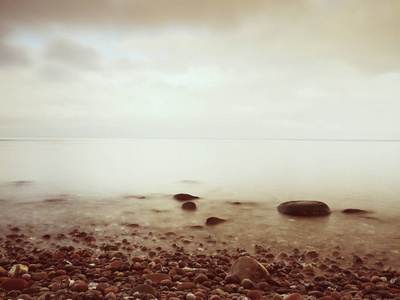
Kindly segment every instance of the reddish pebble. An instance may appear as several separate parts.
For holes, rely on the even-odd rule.
[[[7,276],[8,273],[7,272],[4,268],[0,266],[0,277]]]
[[[301,294],[297,293],[292,293],[294,294],[290,294],[284,297],[283,299],[286,300],[302,300],[303,298],[303,296]]]
[[[111,292],[115,294],[117,294],[119,292],[119,288],[116,286],[113,286],[109,287],[105,289],[104,290],[104,295],[106,295]]]
[[[36,281],[39,281],[44,280],[48,278],[48,276],[46,272],[36,272],[38,273],[34,273],[32,276],[32,279]]]
[[[253,300],[257,300],[262,298],[262,292],[258,290],[251,290],[247,293],[247,297],[248,297]]]
[[[221,300],[221,297],[217,295],[214,295],[209,298],[211,300]]]
[[[76,283],[72,286],[72,290],[78,292],[84,292],[88,291],[89,287],[88,288],[88,284],[84,283]]]
[[[187,289],[191,289],[195,287],[197,285],[193,282],[184,282],[177,285],[177,290],[182,291]]]
[[[18,278],[11,278],[2,282],[1,287],[2,288],[9,291],[14,290],[22,290],[29,287],[29,283],[26,280]]]

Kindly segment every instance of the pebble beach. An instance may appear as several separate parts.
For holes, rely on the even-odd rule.
[[[149,205],[136,215],[127,213],[128,202],[123,209],[115,207],[116,214],[107,216],[108,205],[94,214],[89,203],[80,203],[80,215],[75,214],[77,202],[60,199],[48,199],[36,204],[21,203],[19,210],[3,204],[5,211],[0,232],[0,299],[221,299],[289,299],[400,299],[399,244],[396,221],[374,212],[358,215],[346,215],[335,209],[328,217],[314,217],[310,218],[286,216],[279,213],[274,206],[251,202],[236,202],[228,201],[215,203],[206,199],[195,199],[198,208],[186,210],[181,208],[182,203],[168,195],[172,207],[161,211]],[[241,257],[251,258],[265,269],[269,276],[259,278],[257,269],[244,267],[240,270],[233,271],[232,266]],[[123,197],[121,201],[149,201],[144,197]],[[217,222],[206,221],[211,217],[223,221]],[[33,207],[36,213],[28,212],[29,204]],[[85,211],[93,212],[85,215]]]

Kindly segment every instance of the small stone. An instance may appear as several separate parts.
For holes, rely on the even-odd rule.
[[[217,225],[226,221],[227,220],[215,217],[208,217],[206,221],[206,225]]]
[[[287,295],[282,299],[285,300],[302,300],[303,298],[304,297],[300,294],[298,293],[294,293],[292,294]]]
[[[255,289],[255,284],[250,279],[246,278],[241,281],[241,286],[243,286],[243,288],[251,290]]]
[[[160,284],[162,286],[173,287],[174,285],[174,284],[171,279],[165,279],[161,281]]]
[[[104,289],[104,295],[106,295],[110,293],[118,294],[117,293],[119,292],[119,288],[116,286],[110,286],[112,287],[108,287]]]
[[[179,201],[187,201],[197,199],[199,199],[199,197],[188,194],[182,193],[178,194],[176,194],[172,197],[175,199]]]
[[[197,207],[195,203],[190,201],[188,202],[186,202],[182,204],[181,208],[184,210],[188,210],[192,211],[197,209]]]
[[[196,276],[194,280],[195,283],[201,283],[208,280],[208,277],[204,274],[200,274]]]
[[[233,274],[228,274],[225,278],[226,283],[231,284],[239,284],[241,281],[239,277],[237,275]]]
[[[258,262],[252,258],[248,256],[242,256],[235,261],[229,270],[229,274],[236,275],[241,281],[246,278],[251,280],[254,283],[258,283],[263,281],[267,281],[271,278],[268,272],[263,265]]]
[[[196,296],[192,293],[188,293],[186,296],[186,300],[196,300]]]
[[[299,201],[291,201],[285,202],[279,205],[277,209],[281,213],[286,215],[297,216],[309,217],[316,216],[326,216],[331,213],[330,208],[325,203],[318,201],[312,201],[303,200]]]
[[[37,272],[36,274],[35,272],[32,276],[32,280],[39,281],[44,280],[48,278],[48,274],[45,272]]]
[[[149,273],[151,274],[146,274],[142,276],[146,279],[148,279],[152,281],[152,282],[159,283],[164,280],[171,280],[171,276],[167,274],[161,273]]]
[[[0,266],[0,277],[5,277],[9,274],[8,273],[4,268]]]
[[[7,279],[1,283],[0,287],[4,289],[9,291],[14,290],[21,290],[25,289],[29,287],[29,283],[26,281],[22,279],[18,278],[9,278],[11,279]]]
[[[8,273],[9,276],[12,277],[18,277],[23,274],[28,273],[28,266],[21,264],[15,264]]]
[[[196,283],[192,282],[184,282],[177,285],[177,290],[179,291],[188,290],[194,288],[196,285]]]
[[[263,295],[261,291],[257,290],[252,290],[247,293],[247,297],[248,297],[252,300],[256,300],[261,299]]]
[[[147,284],[141,284],[132,289],[132,293],[134,293],[138,292],[140,294],[150,294],[156,297],[157,296],[157,292],[156,291],[151,285]]]
[[[81,282],[79,283],[74,283],[71,288],[73,291],[80,292],[84,292],[88,291],[89,287],[88,284]]]

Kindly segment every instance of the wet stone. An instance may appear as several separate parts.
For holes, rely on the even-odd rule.
[[[217,225],[226,221],[227,220],[215,217],[208,217],[206,221],[206,225],[213,226],[213,225]]]
[[[331,212],[329,206],[322,202],[318,201],[301,200],[299,201],[291,201],[285,202],[279,205],[277,209],[281,213],[286,215],[295,216],[309,217],[318,216],[328,216]]]
[[[199,199],[199,197],[188,194],[182,193],[178,194],[176,194],[172,197],[175,199],[179,201],[188,201],[192,200]]]
[[[181,208],[184,210],[193,211],[197,209],[197,207],[195,203],[190,201],[188,202],[186,202],[182,204]]]
[[[4,289],[9,291],[14,290],[23,290],[29,287],[29,283],[26,281],[22,279],[18,278],[9,278],[11,279],[6,279],[6,280],[2,282],[0,287]]]

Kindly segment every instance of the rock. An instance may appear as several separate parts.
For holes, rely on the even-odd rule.
[[[215,217],[208,217],[206,221],[206,225],[217,225],[226,221],[227,220]]]
[[[37,281],[39,281],[47,279],[48,275],[46,272],[39,272],[32,274],[32,280]]]
[[[147,284],[141,284],[137,286],[132,290],[132,293],[134,293],[138,292],[140,294],[150,294],[156,297],[157,296],[157,292],[156,291],[151,285]]]
[[[4,268],[0,266],[0,277],[3,277],[7,276],[8,273],[7,272]]]
[[[197,199],[199,199],[199,197],[188,194],[180,193],[181,194],[176,194],[172,197],[175,199],[181,201],[187,201]]]
[[[237,284],[239,284],[241,282],[238,276],[234,274],[228,274],[225,278],[226,283]]]
[[[302,300],[303,298],[304,297],[300,294],[298,293],[294,293],[292,294],[287,295],[282,299],[285,300]]]
[[[18,278],[9,278],[11,279],[7,279],[1,283],[1,288],[2,288],[9,291],[14,290],[21,290],[25,289],[29,287],[29,283],[26,281],[22,279]]]
[[[142,276],[146,279],[148,279],[152,281],[152,282],[159,283],[164,280],[171,280],[171,276],[167,274],[161,273],[149,273],[151,274],[146,274]]]
[[[257,290],[252,290],[247,293],[247,297],[251,299],[252,300],[256,300],[261,299],[263,295],[261,291]]]
[[[190,210],[192,211],[197,209],[196,204],[194,202],[188,201],[190,202],[186,202],[182,204],[181,208],[184,210]]]
[[[247,256],[244,256],[237,259],[233,264],[229,270],[228,275],[236,275],[241,282],[245,279],[249,279],[254,283],[258,283],[263,281],[267,281],[271,278],[267,270],[258,262],[252,258]]]
[[[322,202],[318,201],[312,201],[303,200],[299,201],[291,201],[285,202],[279,205],[277,209],[280,213],[293,216],[303,216],[307,217],[318,216],[328,216],[331,212],[329,206]]]
[[[21,264],[15,264],[8,273],[9,276],[12,277],[18,277],[23,274],[28,273],[29,269],[28,270],[28,266]]]
[[[255,289],[255,285],[252,280],[251,280],[247,278],[246,278],[241,281],[240,285],[244,287],[243,288],[251,290]]]
[[[78,282],[80,283],[74,283],[71,288],[73,291],[80,292],[84,292],[88,291],[89,287],[88,284],[87,284],[83,282]]]
[[[355,209],[349,208],[351,209],[346,209],[342,211],[342,213],[347,214],[366,214],[370,212],[365,210],[359,209]]]
[[[196,283],[192,282],[183,282],[177,285],[177,290],[180,291],[193,289],[196,285]]]

